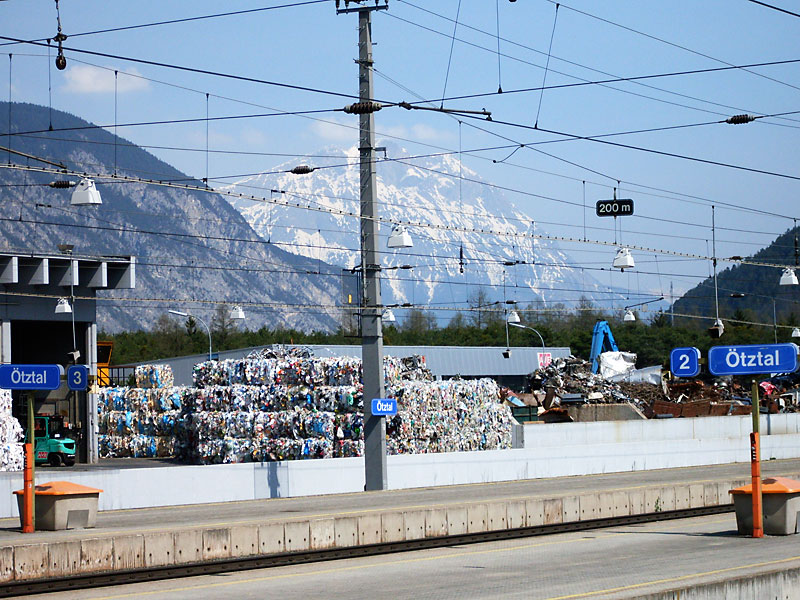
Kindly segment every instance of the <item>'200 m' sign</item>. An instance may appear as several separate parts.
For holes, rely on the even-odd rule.
[[[596,212],[597,216],[610,216],[614,217],[621,216],[629,216],[634,214],[634,203],[632,199],[615,199],[611,200],[601,200],[596,203]]]

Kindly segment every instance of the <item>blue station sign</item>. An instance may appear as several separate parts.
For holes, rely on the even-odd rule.
[[[715,375],[737,375],[794,372],[797,368],[798,347],[790,342],[782,344],[756,345],[722,346],[711,347],[708,354],[708,364],[710,372]]]
[[[677,377],[696,377],[700,371],[700,351],[694,347],[680,347],[672,350],[670,354],[670,371]]]
[[[73,365],[68,367],[67,372],[67,382],[69,390],[78,391],[85,391],[88,386],[88,379],[89,373],[87,365]]]
[[[64,372],[62,365],[42,364],[2,364],[0,368],[0,388],[16,390],[54,390],[59,388],[61,384],[61,377]]]
[[[396,399],[390,398],[380,398],[371,400],[371,412],[373,416],[393,416],[397,414],[397,403]]]

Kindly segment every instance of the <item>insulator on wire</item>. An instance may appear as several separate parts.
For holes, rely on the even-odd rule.
[[[368,101],[366,102],[358,102],[344,107],[344,112],[348,114],[366,114],[376,112],[382,109],[382,105],[380,103],[372,101]]]
[[[76,183],[68,180],[56,180],[58,181],[53,181],[48,184],[50,187],[58,189],[66,189],[74,186]]]
[[[735,115],[725,120],[725,122],[729,124],[743,124],[753,122],[756,118],[755,116],[747,114],[743,114],[739,115]]]
[[[312,173],[315,169],[307,165],[300,165],[295,167],[289,171],[293,174],[300,175],[308,174]]]

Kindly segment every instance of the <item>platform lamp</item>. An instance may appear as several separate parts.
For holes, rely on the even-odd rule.
[[[625,312],[623,318],[623,322],[634,322],[637,320],[635,314],[632,309],[640,306],[644,306],[652,302],[657,302],[665,299],[663,296],[659,297],[659,298],[638,303],[625,306],[624,308]]]
[[[102,199],[100,193],[97,189],[93,180],[89,178],[81,178],[78,182],[67,180],[57,180],[49,183],[48,186],[56,189],[66,189],[76,187],[71,196],[70,204],[74,206],[93,205],[98,205],[102,204]]]
[[[187,318],[192,318],[197,320],[206,328],[208,336],[209,345],[208,360],[212,362],[212,341],[211,332],[209,327],[207,323],[198,316],[191,314],[187,312],[169,309],[167,313]]]
[[[622,271],[627,268],[635,268],[635,262],[632,254],[629,248],[624,247],[620,247],[617,251],[612,263],[612,268],[618,268]]]
[[[799,255],[798,248],[798,239],[797,224],[795,219],[794,224],[794,252],[795,264],[794,268],[784,268],[779,281],[779,285],[783,286],[788,285],[798,285],[798,279],[795,270],[798,266],[798,259]]]
[[[409,248],[413,247],[413,241],[410,235],[404,226],[398,225],[393,228],[387,242],[387,247],[395,249],[400,248]]]
[[[516,310],[511,310],[507,315],[505,319],[505,327],[507,347],[505,351],[504,350],[502,354],[504,358],[508,359],[511,355],[508,325],[518,325],[521,320],[519,315]],[[513,303],[513,301],[507,301],[507,303]]]
[[[74,265],[72,258],[74,247],[72,244],[58,244],[57,247],[60,252],[70,257],[70,298],[62,297],[58,299],[55,309],[55,314],[71,314],[73,345],[73,351],[67,354],[72,358],[73,365],[77,363],[78,358],[80,358],[80,351],[77,350],[76,337],[74,306],[75,302],[74,291],[74,276],[72,272]]]

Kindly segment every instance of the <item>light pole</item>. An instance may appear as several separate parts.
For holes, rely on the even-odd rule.
[[[508,321],[508,324],[515,327],[524,329],[532,331],[537,334],[540,339],[541,344],[542,348],[542,355],[545,355],[545,344],[543,338],[539,332],[535,329],[529,326],[524,325],[510,321]],[[541,359],[537,359],[537,368],[542,368]]]
[[[171,314],[187,318],[191,317],[192,318],[197,320],[203,324],[207,331],[209,344],[208,359],[210,362],[212,359],[212,341],[211,332],[209,327],[199,316],[188,314],[190,313],[170,309],[167,311]]]

